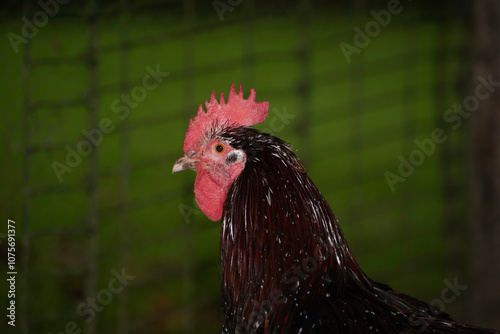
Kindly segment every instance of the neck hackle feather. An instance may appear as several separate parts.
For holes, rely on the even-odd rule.
[[[350,250],[345,237],[336,218],[327,202],[309,177],[290,145],[275,137],[250,128],[229,128],[218,136],[235,148],[244,150],[248,158],[244,169],[230,187],[224,206],[220,244],[221,250],[221,272],[224,318],[223,333],[499,333],[457,323],[447,314],[428,304],[394,290],[388,286],[372,281],[360,268]]]
[[[244,100],[241,84],[237,95],[233,83],[226,104],[222,95],[218,104],[214,92],[206,103],[207,113],[200,104],[197,116],[190,122],[183,148],[186,154],[199,147],[201,138],[212,135],[246,154],[245,166],[228,189],[223,209],[220,240],[221,260],[221,278],[224,316],[223,333],[442,333],[500,333],[458,323],[447,314],[428,304],[394,290],[388,286],[372,281],[360,268],[351,252],[338,222],[330,207],[310,178],[289,144],[273,136],[247,127],[263,122],[268,114],[268,102],[255,102],[255,90],[251,90],[249,98]]]

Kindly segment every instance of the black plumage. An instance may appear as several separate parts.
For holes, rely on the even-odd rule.
[[[230,187],[224,204],[220,245],[221,249],[221,270],[224,318],[223,333],[500,333],[494,330],[488,330],[457,323],[447,314],[423,302],[394,290],[386,285],[374,282],[362,271],[350,251],[342,230],[329,205],[309,177],[304,167],[294,153],[290,145],[275,137],[250,128],[240,127],[220,130],[214,135],[232,146],[245,152],[247,160],[243,170]]]

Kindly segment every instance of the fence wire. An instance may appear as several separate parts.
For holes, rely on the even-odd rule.
[[[304,0],[271,4],[258,1],[203,3],[199,1],[87,1],[83,4],[60,4],[52,23],[24,46],[23,137],[23,251],[20,325],[22,333],[59,332],[72,323],[86,333],[173,333],[220,332],[221,317],[219,289],[218,224],[208,223],[192,201],[193,174],[170,177],[170,169],[179,154],[188,119],[194,116],[197,104],[207,99],[212,89],[227,91],[231,81],[242,82],[246,92],[254,86],[259,99],[271,101],[271,118],[287,112],[294,117],[282,121],[278,136],[291,142],[340,219],[357,257],[371,275],[426,301],[439,293],[444,278],[465,273],[463,242],[467,212],[465,208],[467,184],[461,180],[464,172],[466,129],[457,132],[414,174],[391,193],[383,172],[397,170],[399,153],[407,155],[415,149],[414,139],[426,136],[436,127],[443,127],[442,113],[465,93],[464,82],[470,72],[467,8],[450,10],[454,1],[432,8],[425,3],[404,3],[405,11],[381,29],[380,33],[347,59],[338,46],[343,42],[354,45],[355,29],[375,19],[369,14],[388,5],[377,1],[356,1],[352,8],[323,2]],[[79,129],[101,129],[103,119],[114,119],[116,131],[103,135],[102,141],[59,183],[51,166],[52,161],[67,161],[68,147],[76,149],[86,138]],[[122,269],[134,277],[119,294],[102,292]],[[169,74],[151,91],[145,90],[145,76],[158,68]],[[24,16],[30,18],[41,10],[37,2],[25,0]],[[130,110],[126,118],[117,120],[113,105]],[[122,96],[136,93],[135,102],[123,102]],[[95,298],[100,304],[91,311],[87,298]],[[447,308],[460,314],[460,302]],[[422,277],[432,277],[433,284],[422,281]],[[221,15],[215,4],[227,9]],[[383,232],[374,231],[379,221]],[[387,253],[405,255],[386,258]],[[149,98],[140,100],[139,91]]]

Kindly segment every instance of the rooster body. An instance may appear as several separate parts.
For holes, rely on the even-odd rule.
[[[449,315],[421,301],[393,290],[389,286],[372,281],[360,268],[349,249],[346,239],[330,207],[308,175],[304,167],[294,153],[292,147],[280,139],[247,127],[263,121],[267,115],[267,104],[253,102],[256,93],[252,90],[246,110],[242,106],[242,88],[237,95],[232,85],[227,105],[222,94],[219,108],[214,103],[214,93],[207,105],[208,113],[200,112],[190,124],[184,144],[185,156],[177,161],[173,170],[195,169],[198,173],[195,183],[195,197],[200,208],[213,220],[223,219],[220,240],[221,260],[221,275],[224,321],[222,333],[500,333],[455,322]]]

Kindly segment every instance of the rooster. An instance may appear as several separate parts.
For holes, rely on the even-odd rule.
[[[394,290],[386,285],[372,281],[360,268],[352,254],[340,226],[329,205],[310,178],[290,145],[275,136],[257,131],[249,126],[264,122],[268,113],[269,102],[255,102],[256,92],[251,88],[249,98],[244,99],[241,84],[237,94],[233,83],[226,103],[222,92],[218,103],[213,90],[205,111],[200,103],[196,116],[190,121],[183,145],[184,156],[175,162],[172,173],[188,169],[197,171],[194,187],[194,195],[199,208],[212,221],[222,220],[220,239],[223,333],[496,333],[500,332],[471,326],[455,322],[451,316],[428,304]]]

